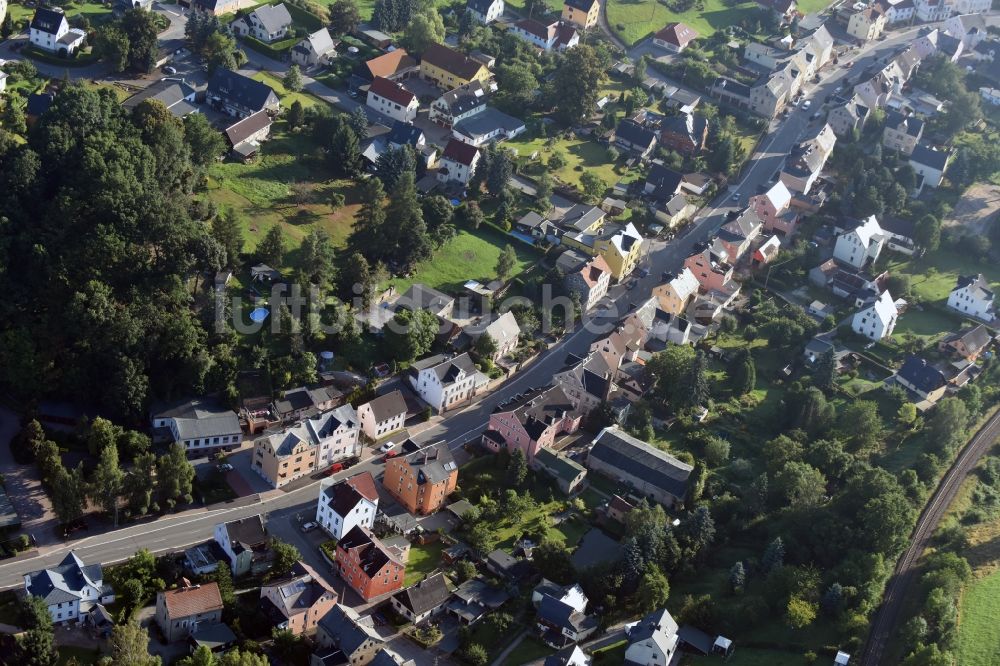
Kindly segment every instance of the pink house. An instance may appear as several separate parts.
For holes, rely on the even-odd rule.
[[[260,613],[271,622],[274,627],[291,631],[295,635],[312,634],[320,619],[337,604],[338,596],[312,568],[302,562],[297,562],[288,576],[270,583],[261,587]]]
[[[498,405],[490,417],[487,429],[483,432],[482,443],[496,453],[505,447],[509,452],[519,448],[530,462],[542,447],[551,447],[557,435],[574,433],[578,430],[582,419],[582,413],[576,409],[561,388],[555,385],[526,391]]]
[[[790,210],[791,194],[785,184],[779,180],[765,193],[751,197],[749,201],[750,206],[762,221],[764,231],[772,233],[777,232],[789,237],[793,234],[799,219],[798,214]]]
[[[685,260],[684,265],[696,278],[702,291],[707,293],[711,291],[728,292],[732,291],[733,266],[729,264],[711,249],[707,247],[701,251],[690,256]]]

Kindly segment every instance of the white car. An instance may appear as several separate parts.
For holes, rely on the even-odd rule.
[[[306,522],[301,527],[301,531],[305,533],[310,532],[316,529],[319,525],[315,522]]]
[[[390,441],[386,443],[379,448],[379,451],[383,453],[389,453],[395,448],[396,444]]]
[[[811,100],[805,100],[801,105],[802,110],[807,110],[810,108],[811,104]]]

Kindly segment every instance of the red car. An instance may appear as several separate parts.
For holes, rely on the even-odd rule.
[[[385,454],[385,455],[383,459],[383,462],[387,462],[388,460],[397,456],[398,452],[394,451],[390,451]]]

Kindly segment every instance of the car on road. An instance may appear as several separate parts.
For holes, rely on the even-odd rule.
[[[339,462],[332,465],[324,471],[323,476],[328,477],[345,469],[344,463]]]
[[[396,444],[390,441],[382,445],[378,450],[383,453],[389,453],[395,448]]]
[[[234,467],[228,463],[223,463],[216,466],[216,469],[221,473],[225,473],[233,471]]]
[[[637,274],[639,278],[644,278],[648,276],[650,272],[649,269],[644,267],[637,270]]]
[[[811,100],[806,100],[802,103],[801,107],[803,110],[807,110],[810,108],[811,104]]]
[[[821,117],[822,113],[821,111],[817,111],[811,116],[811,120],[815,120]]]
[[[740,194],[737,192],[738,193],[734,193],[731,197],[731,201],[736,202],[740,201]]]
[[[304,534],[312,531],[319,527],[318,523],[312,521],[304,523],[301,527],[301,530]]]
[[[168,75],[174,75],[178,72],[176,68],[172,66],[167,65],[162,68],[163,73],[164,73]]]
[[[398,456],[398,452],[396,451],[388,451],[384,456],[382,460],[383,463],[387,462],[391,459]]]

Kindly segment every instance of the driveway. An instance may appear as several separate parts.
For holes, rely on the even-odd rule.
[[[14,413],[5,407],[0,407],[0,475],[2,475],[6,492],[22,521],[21,531],[34,537],[37,545],[42,546],[60,543],[57,534],[58,521],[53,512],[51,501],[42,487],[37,467],[33,464],[25,465],[15,462],[9,445],[20,428],[19,417]]]

